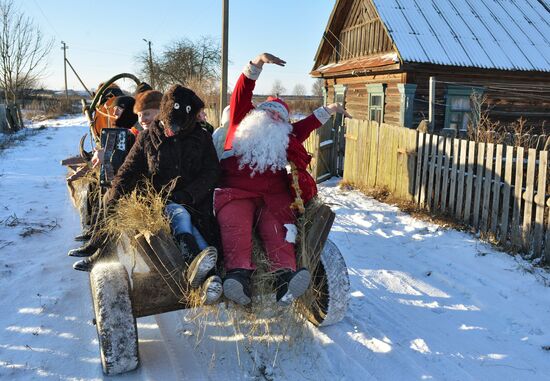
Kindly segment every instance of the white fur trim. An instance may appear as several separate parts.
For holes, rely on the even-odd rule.
[[[272,110],[278,113],[280,116],[284,121],[288,121],[289,119],[289,114],[287,110],[281,103],[273,101],[270,101],[261,103],[257,106],[257,109],[264,110]]]
[[[243,69],[243,74],[248,78],[252,80],[257,80],[262,70],[262,68],[255,65],[249,62]]]
[[[326,108],[322,106],[314,110],[313,113],[317,119],[318,119],[321,124],[325,124],[331,117],[331,115]]]
[[[290,243],[294,243],[296,242],[297,234],[297,229],[296,225],[292,224],[285,224],[284,226],[286,229],[287,230],[285,240]]]

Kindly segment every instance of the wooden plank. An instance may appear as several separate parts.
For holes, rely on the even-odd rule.
[[[420,201],[420,206],[425,208],[426,203],[426,199],[428,179],[428,175],[429,159],[431,144],[432,134],[426,134],[425,138],[423,154],[422,163],[422,176],[421,180]]]
[[[509,213],[511,208],[510,203],[511,187],[512,185],[513,171],[514,146],[507,146],[506,149],[504,182],[502,188],[502,210],[500,222],[500,231],[498,239],[500,243],[504,245],[508,242],[509,222]]]
[[[369,178],[369,187],[374,188],[377,182],[378,168],[378,163],[379,141],[379,128],[377,122],[369,122],[371,130],[371,137],[372,141],[371,146],[371,157],[370,161],[371,165],[371,175]]]
[[[513,208],[511,232],[511,238],[512,246],[516,249],[521,248],[521,230],[520,226],[522,204],[524,161],[524,147],[517,147],[515,165],[515,177],[513,197]]]
[[[445,138],[441,136],[438,140],[436,156],[436,161],[435,182],[434,204],[433,208],[436,210],[441,210],[440,189],[441,191],[441,179],[443,174],[443,170],[444,150]]]
[[[405,131],[402,133],[396,133],[396,159],[395,172],[394,193],[396,197],[400,199],[404,199],[404,183],[406,182],[407,176],[406,172],[404,171],[404,167],[406,167],[406,152],[404,148],[404,142],[407,136]]]
[[[370,127],[367,122],[363,122],[358,125],[358,148],[360,153],[358,156],[358,160],[360,164],[361,171],[360,172],[360,184],[363,186],[368,187],[368,172],[370,164],[369,161],[371,156],[370,154],[372,141],[371,143],[370,138]],[[368,147],[368,152],[364,152],[360,147]]]
[[[537,155],[536,149],[529,149],[528,154],[527,171],[525,181],[526,189],[522,196],[524,201],[524,210],[522,230],[522,247],[524,252],[529,252],[531,248],[531,239],[532,219],[534,203],[535,172]]]
[[[424,155],[425,138],[426,134],[421,132],[417,133],[417,150],[416,165],[415,191],[414,189],[415,201],[420,205],[421,195],[422,168],[423,157]]]
[[[453,139],[452,165],[450,175],[450,179],[449,202],[448,204],[449,208],[449,213],[452,214],[454,210],[456,202],[456,185],[458,168],[459,152],[460,143],[459,139]]]
[[[491,185],[492,183],[493,172],[494,156],[494,143],[487,143],[486,148],[486,158],[484,174],[483,191],[482,209],[481,224],[481,229],[485,234],[488,230],[489,222],[490,200],[492,189]]]
[[[535,223],[533,237],[533,250],[536,256],[540,257],[542,253],[544,224],[544,216],[547,184],[548,180],[547,176],[548,158],[548,151],[539,151],[538,170],[538,174],[537,193],[535,199],[536,208]],[[549,241],[545,243],[549,246]]]
[[[407,169],[409,176],[407,194],[408,192],[408,199],[412,201],[414,199],[416,172],[416,160],[418,155],[417,151],[418,149],[417,145],[418,133],[415,129],[408,132],[409,138],[408,137],[407,159]]]
[[[379,187],[385,185],[387,173],[385,169],[387,162],[386,158],[387,154],[387,148],[385,145],[387,141],[386,138],[386,130],[376,123],[372,123],[378,125],[377,129],[378,131],[377,161],[377,166],[375,187]]]
[[[464,139],[460,139],[459,165],[457,174],[458,176],[456,196],[456,200],[455,215],[458,220],[462,219],[463,213],[464,188],[466,172],[466,168],[467,148],[468,141]]]
[[[345,181],[353,184],[357,184],[357,180],[359,173],[359,169],[357,165],[357,160],[358,150],[357,143],[358,139],[357,124],[357,120],[347,120],[347,127],[345,137],[346,141],[345,150],[345,155],[343,179]]]
[[[441,211],[445,213],[447,206],[447,198],[449,186],[449,174],[451,157],[452,143],[452,139],[447,137],[445,140],[445,149],[443,165],[442,189],[441,192]]]
[[[546,264],[550,263],[550,198],[549,198],[546,203],[548,212],[547,217],[545,240],[544,255],[544,263]]]
[[[473,227],[477,230],[479,226],[479,222],[481,199],[481,194],[483,175],[484,169],[485,147],[485,143],[478,143],[478,152],[476,164],[476,175],[474,183],[475,185],[474,197],[473,218]]]
[[[178,278],[174,276],[172,263],[167,261],[163,261],[163,257],[157,256],[149,244],[144,235],[140,233],[134,237],[137,244],[137,248],[148,265],[156,270],[162,277],[166,284],[174,295],[183,296],[182,290],[183,288]]]
[[[471,209],[473,201],[473,187],[475,172],[476,146],[476,142],[472,141],[469,141],[468,148],[466,186],[464,198],[464,208],[463,221],[467,224],[469,224],[471,220]]]
[[[80,156],[74,156],[61,160],[61,164],[62,166],[77,165],[83,165],[87,164],[87,161]]]
[[[430,146],[429,167],[429,171],[427,191],[427,205],[428,209],[433,210],[434,183],[434,177],[436,161],[436,154],[439,138],[443,138],[438,135],[433,135]]]
[[[491,210],[491,226],[490,230],[494,237],[497,237],[498,231],[497,232],[498,227],[500,202],[500,198],[501,188],[503,180],[502,173],[503,152],[503,148],[502,144],[496,144],[495,161],[495,166],[493,186],[492,194],[493,196],[493,200]]]

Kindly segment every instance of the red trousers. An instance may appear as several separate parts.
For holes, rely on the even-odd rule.
[[[295,217],[290,208],[292,200],[289,192],[265,195],[232,188],[216,189],[214,204],[218,221],[220,226],[224,257],[224,264],[227,271],[234,269],[255,269],[252,259],[252,251],[253,245],[252,240],[253,228],[258,233],[263,243],[267,257],[271,264],[270,272],[280,269],[287,269],[296,270],[296,259],[294,242],[287,242],[287,234],[288,228],[284,225],[294,225]],[[290,234],[289,240],[292,240],[294,234]]]

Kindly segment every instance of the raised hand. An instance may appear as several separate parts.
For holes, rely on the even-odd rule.
[[[271,64],[275,64],[281,66],[285,66],[286,62],[278,57],[269,53],[263,53],[261,54],[251,61],[251,63],[259,67],[261,67],[266,63]]]
[[[338,103],[333,103],[331,104],[326,106],[326,108],[329,112],[330,114],[339,113],[343,114],[346,117],[350,119],[353,117],[345,110],[345,109],[342,104]]]

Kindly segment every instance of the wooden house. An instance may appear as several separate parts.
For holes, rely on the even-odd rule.
[[[433,119],[435,130],[446,128],[458,131],[465,129],[472,115],[473,107],[470,96],[474,91],[484,97],[492,120],[508,124],[523,116],[528,125],[550,127],[550,10],[547,2],[542,0],[337,0],[330,17],[315,57],[315,62],[311,75],[325,80],[326,102],[342,101],[355,118],[371,120],[415,128],[422,119],[428,119],[430,77],[434,77]]]

